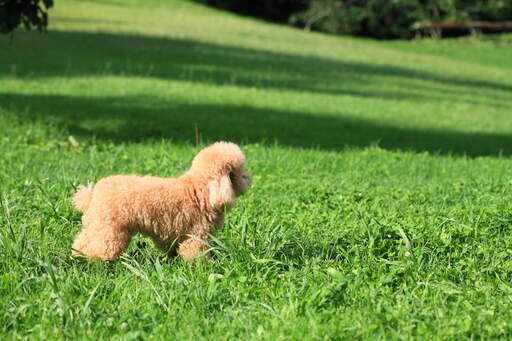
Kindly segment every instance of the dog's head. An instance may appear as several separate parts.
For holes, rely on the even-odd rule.
[[[208,183],[209,201],[213,208],[220,209],[225,206],[230,207],[234,205],[236,197],[244,194],[249,188],[251,183],[251,179],[249,175],[245,170],[245,157],[242,151],[236,144],[227,142],[218,142],[200,151],[193,160],[191,169],[195,174],[199,174],[207,179]]]

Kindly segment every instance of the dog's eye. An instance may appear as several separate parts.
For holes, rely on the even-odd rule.
[[[229,172],[229,177],[232,183],[233,181],[234,183],[235,178],[235,174],[233,172]]]

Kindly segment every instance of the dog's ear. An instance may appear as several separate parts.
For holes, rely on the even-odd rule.
[[[235,202],[235,194],[229,174],[229,172],[227,172],[220,177],[213,179],[208,182],[209,198],[210,205],[215,209],[222,209],[225,205],[229,208],[233,207]]]

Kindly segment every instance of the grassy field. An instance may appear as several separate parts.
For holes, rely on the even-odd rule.
[[[48,34],[19,31],[0,40],[0,340],[34,339],[147,340],[223,340],[462,339],[512,339],[512,36],[412,42],[381,42],[309,33],[217,11],[188,1],[68,0],[55,3]],[[118,173],[175,176],[187,169],[195,151],[218,139],[238,142],[247,154],[254,186],[229,215],[211,250],[212,260],[192,266],[178,259],[166,259],[146,238],[137,238],[122,259],[113,263],[84,262],[70,257],[71,242],[80,229],[80,214],[72,209],[69,199],[77,185]]]

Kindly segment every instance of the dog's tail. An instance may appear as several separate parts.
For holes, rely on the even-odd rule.
[[[82,185],[78,185],[77,192],[73,195],[72,200],[72,204],[74,208],[82,212],[84,212],[88,209],[90,202],[92,198],[93,188],[93,184],[89,184],[87,187]]]

